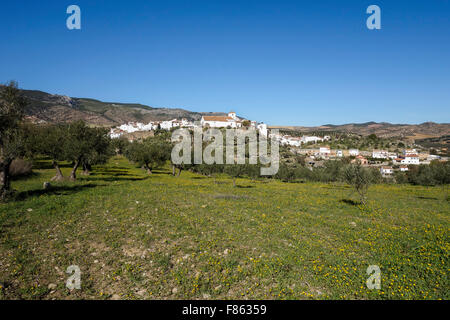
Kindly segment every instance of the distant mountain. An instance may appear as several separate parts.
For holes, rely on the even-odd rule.
[[[203,115],[225,115],[225,113],[220,113],[206,112],[202,113],[189,111],[179,108],[156,108],[140,104],[132,104],[112,102],[103,102],[98,100],[86,98],[74,98],[66,96],[56,95],[40,91],[30,90],[22,90],[23,96],[27,97],[28,103],[26,110],[26,114],[28,118],[35,122],[43,122],[54,123],[69,122],[77,120],[83,120],[92,125],[99,126],[114,126],[133,121],[146,123],[153,121],[169,120],[175,118],[185,118],[192,121],[200,120]]]
[[[329,124],[321,126],[310,127],[294,126],[270,126],[270,128],[275,128],[298,131],[307,133],[316,132],[343,132],[354,133],[362,135],[366,135],[375,134],[380,137],[398,137],[414,139],[420,139],[445,136],[450,134],[450,123],[444,123],[440,124],[432,122],[427,122],[420,124],[410,125],[412,124],[394,124],[383,122],[379,123],[375,122],[367,122],[365,123],[354,123],[339,125],[335,125]]]
[[[52,123],[69,122],[81,119],[94,126],[114,126],[133,121],[147,123],[151,121],[158,121],[185,118],[192,121],[200,120],[202,115],[225,115],[225,113],[209,112],[194,112],[178,108],[156,108],[140,104],[109,102],[103,102],[98,100],[86,98],[74,98],[66,96],[51,94],[45,92],[32,90],[22,90],[23,95],[27,98],[29,103],[26,110],[27,117],[36,122],[45,122]],[[399,137],[415,139],[425,139],[446,136],[450,135],[450,123],[440,123],[428,122],[416,125],[369,122],[365,123],[353,123],[341,125],[330,124],[313,127],[291,126],[273,126],[269,128],[276,128],[294,130],[307,133],[316,132],[350,132],[363,135],[375,134],[381,137]]]

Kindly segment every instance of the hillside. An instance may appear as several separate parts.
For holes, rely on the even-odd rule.
[[[185,118],[192,121],[200,120],[202,115],[225,115],[225,113],[211,112],[194,112],[179,108],[156,108],[146,105],[129,103],[107,102],[86,98],[79,98],[50,94],[45,92],[33,90],[22,90],[24,96],[28,98],[29,104],[26,111],[26,115],[35,122],[69,122],[81,119],[94,126],[115,126],[132,121],[143,122],[169,120],[175,118]],[[330,124],[313,127],[291,126],[273,126],[269,128],[276,128],[294,130],[307,133],[316,132],[350,132],[362,135],[376,134],[377,136],[386,138],[395,137],[408,138],[412,140],[419,139],[433,138],[450,135],[450,123],[441,124],[430,122],[415,125],[368,122],[368,123],[336,125]]]
[[[368,122],[359,124],[353,123],[349,124],[337,125],[328,124],[326,125],[313,127],[291,126],[272,126],[269,128],[274,128],[294,130],[307,133],[316,132],[350,132],[366,136],[366,135],[375,134],[380,137],[386,138],[395,137],[414,139],[421,139],[445,136],[450,134],[450,123],[442,123],[442,124],[431,122],[427,122],[420,124],[416,124],[412,125],[408,124],[394,124],[383,122],[379,123],[375,122]]]
[[[163,120],[169,120],[175,118],[185,118],[192,121],[196,120],[200,120],[202,115],[224,115],[224,113],[212,113],[208,112],[202,113],[194,112],[178,108],[155,108],[140,104],[109,102],[103,102],[98,100],[86,98],[74,98],[66,96],[56,95],[40,91],[30,90],[22,90],[24,96],[28,99],[29,103],[26,110],[26,115],[35,122],[69,122],[77,120],[83,120],[92,125],[99,126],[113,126],[118,125],[132,121],[145,122]]]

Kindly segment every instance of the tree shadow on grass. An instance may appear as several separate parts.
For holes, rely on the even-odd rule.
[[[224,181],[217,180],[216,179],[215,184],[221,185],[222,184],[230,184],[230,182],[226,181]]]
[[[111,172],[97,171],[89,174],[89,176],[111,176],[115,177],[124,176],[135,176],[127,172],[117,172],[113,173]]]
[[[33,169],[43,170],[46,169],[54,169],[53,164],[52,166],[52,161],[47,159],[34,159],[33,162]],[[71,168],[72,166],[70,163],[62,161],[61,160],[58,164],[60,168]]]
[[[101,167],[103,168],[94,168],[94,170],[93,175],[94,173],[105,174],[129,174],[129,170],[125,168],[105,168]]]
[[[156,174],[161,174],[172,175],[172,171],[170,170],[159,169],[155,169],[151,171],[153,172],[151,173]],[[178,175],[178,172],[177,173]]]
[[[437,198],[433,197],[421,196],[416,197],[420,199],[433,200],[440,200]]]
[[[351,205],[356,206],[360,205],[361,204],[360,202],[349,199],[341,199],[340,202]]]
[[[255,188],[255,186],[247,185],[236,185],[237,188]]]
[[[39,172],[31,172],[31,173],[19,175],[17,176],[13,176],[11,177],[11,181],[18,181],[25,180],[29,179],[33,177],[35,178],[40,176],[42,174]]]
[[[80,180],[87,181],[103,181],[107,182],[122,181],[140,181],[148,179],[151,176],[138,177],[130,175],[129,177],[110,176],[102,177],[103,176],[92,177],[90,174],[89,176],[85,176],[80,178]]]
[[[14,200],[18,201],[22,201],[32,197],[38,197],[44,195],[70,195],[79,192],[83,190],[103,186],[107,186],[100,184],[82,184],[84,185],[64,186],[53,186],[46,190],[42,189],[31,190],[23,191],[18,193],[14,195]]]
[[[99,169],[100,170],[106,170],[115,171],[113,170],[120,171],[120,170],[125,171],[123,170],[128,171],[129,169],[129,168],[125,166],[116,166],[118,165],[110,166],[102,166],[100,165],[95,167]]]

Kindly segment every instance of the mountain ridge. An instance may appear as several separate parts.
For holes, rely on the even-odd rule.
[[[225,112],[195,112],[179,108],[159,108],[137,103],[105,102],[97,99],[69,97],[64,95],[52,94],[38,90],[29,90],[21,89],[22,94],[29,102],[26,108],[26,115],[32,122],[57,123],[69,122],[77,120],[83,120],[93,126],[111,127],[130,122],[144,122],[169,120],[175,118],[185,118],[192,121],[199,121],[203,115],[225,115]],[[371,121],[363,123],[351,123],[338,125],[330,124],[309,127],[303,126],[269,126],[269,128],[275,128],[287,130],[293,130],[307,133],[320,131],[327,132],[337,131],[342,132],[350,132],[362,135],[376,134],[381,137],[391,137],[395,136],[416,139],[422,139],[450,135],[450,123],[437,123],[428,121],[420,124],[394,124],[386,122],[378,122]]]
[[[118,125],[129,122],[145,122],[169,120],[175,118],[185,118],[192,121],[200,120],[203,115],[225,115],[225,113],[219,112],[194,112],[180,108],[157,108],[137,103],[104,102],[96,99],[71,97],[63,95],[52,94],[37,90],[27,90],[21,89],[22,95],[27,98],[28,104],[26,108],[26,116],[34,122],[43,122],[56,123],[69,122],[77,120],[83,120],[91,125],[109,127]]]

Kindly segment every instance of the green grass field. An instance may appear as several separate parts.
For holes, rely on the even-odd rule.
[[[198,299],[449,299],[449,248],[450,207],[448,187],[427,187],[404,185],[375,185],[369,189],[369,207],[362,208],[355,204],[356,197],[348,186],[339,184],[307,183],[285,183],[274,180],[253,181],[239,178],[234,189],[232,180],[224,176],[216,179],[184,172],[178,177],[171,176],[168,168],[149,176],[121,157],[111,159],[108,165],[95,167],[91,176],[80,176],[77,182],[54,183],[50,191],[42,191],[42,184],[55,174],[46,161],[36,163],[33,177],[12,182],[17,192],[17,200],[0,205],[0,299]],[[69,275],[64,272],[69,265],[78,265],[81,270],[81,289],[70,291],[64,286]],[[381,290],[369,290],[366,286],[368,265],[378,265],[381,269]],[[64,167],[64,172],[67,176],[70,168]]]

